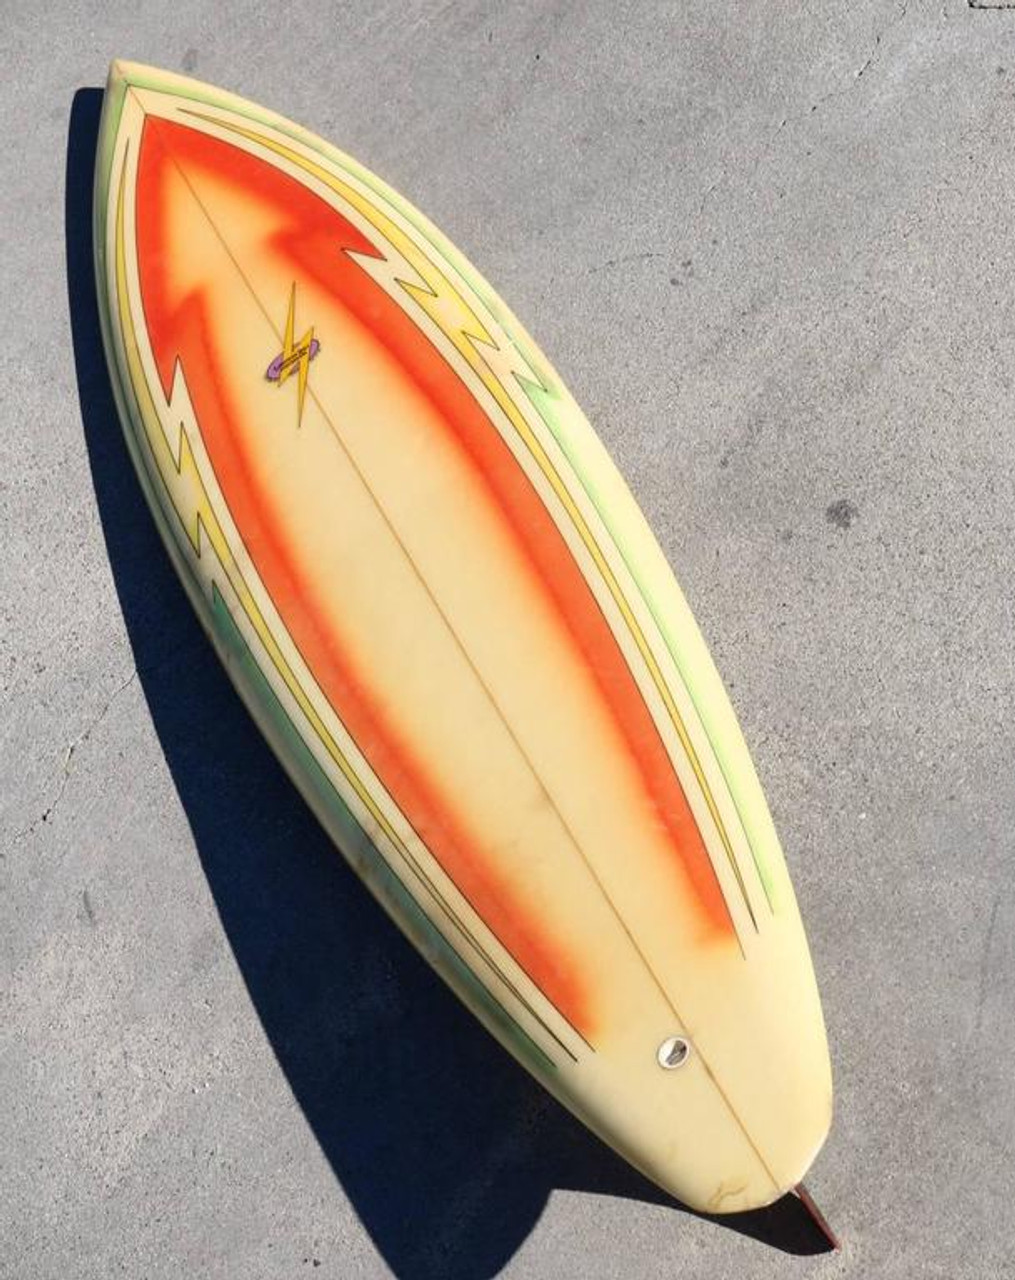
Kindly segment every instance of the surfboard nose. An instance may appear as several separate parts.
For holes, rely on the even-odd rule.
[[[115,86],[130,79],[131,68],[137,65],[126,59],[116,58],[110,62],[107,80],[108,86]]]

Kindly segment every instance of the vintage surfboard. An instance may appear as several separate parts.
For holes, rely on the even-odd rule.
[[[96,166],[95,248],[104,341],[129,450],[163,538],[194,606],[251,713],[335,842],[405,932],[483,1023],[556,1097],[649,1177],[694,1208],[721,1213],[765,1205],[797,1185],[827,1135],[832,1093],[825,1031],[805,935],[772,821],[725,692],[673,577],[637,506],[583,415],[522,326],[472,266],[404,199],[345,154],[283,118],[228,93],[161,70],[117,61],[110,72]]]

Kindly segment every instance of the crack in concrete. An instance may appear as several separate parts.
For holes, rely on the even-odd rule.
[[[728,173],[724,170],[722,174],[719,178],[712,182],[702,195],[699,205],[698,214],[699,218],[703,215],[706,204],[713,193],[728,178]]]
[[[908,11],[908,1],[900,6],[900,12],[894,21],[886,25],[881,31],[877,33],[870,51],[867,57],[861,66],[854,74],[855,81],[861,79],[867,71],[876,61],[883,38],[904,20]]]
[[[857,84],[877,61],[882,43],[889,33],[904,21],[908,13],[908,0],[900,5],[897,16],[876,33],[868,53],[848,84],[833,89],[816,99],[806,110],[784,116],[758,153],[747,171],[747,180],[752,179],[762,161],[770,153],[783,129],[789,124],[795,124],[810,118],[829,102],[848,95]],[[726,182],[730,172],[725,168],[720,177],[713,181],[701,196],[698,213],[699,219],[704,213],[705,207],[714,192]],[[1015,0],[1004,6],[1015,8]]]
[[[100,710],[80,734],[70,743],[65,752],[57,791],[40,816],[33,820],[30,824],[14,834],[11,840],[12,847],[33,833],[39,825],[48,822],[62,799],[70,778],[75,755],[87,742],[91,736],[99,727],[113,705],[123,692],[139,677],[136,669],[116,687]]]

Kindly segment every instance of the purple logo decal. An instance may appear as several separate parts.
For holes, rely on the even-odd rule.
[[[297,373],[298,388],[297,409],[297,426],[301,426],[310,363],[320,351],[320,343],[314,336],[314,326],[309,327],[298,341],[294,340],[295,300],[296,285],[294,281],[291,290],[282,348],[266,369],[265,377],[280,389],[292,373]]]
[[[312,338],[307,346],[298,346],[287,355],[281,351],[272,361],[266,371],[266,379],[274,382],[283,380],[283,374],[289,371],[304,359],[313,360],[320,350],[320,343],[316,338]]]

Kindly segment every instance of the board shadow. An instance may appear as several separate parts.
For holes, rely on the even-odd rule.
[[[683,1208],[635,1172],[561,1108],[492,1040],[408,944],[341,859],[260,736],[205,638],[160,542],[123,442],[101,344],[92,261],[91,192],[102,93],[83,88],[74,95],[69,124],[65,205],[68,296],[81,414],[96,500],[118,598],[144,695],[230,946],[270,1044],[311,1129],[355,1210],[394,1274],[414,1280],[476,1280],[497,1274],[529,1234],[553,1189],[564,1187]],[[768,1210],[722,1218],[721,1225],[791,1254],[819,1253],[824,1248],[798,1202],[789,1196]]]

